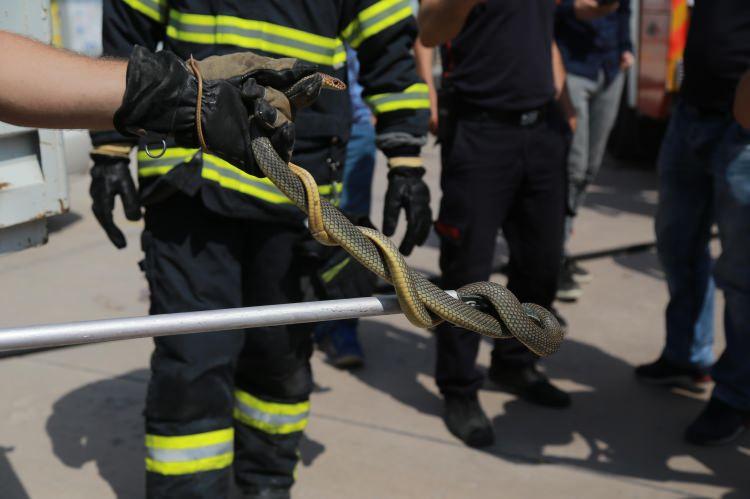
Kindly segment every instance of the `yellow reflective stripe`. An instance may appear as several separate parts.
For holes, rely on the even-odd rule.
[[[174,436],[168,436],[149,434],[146,435],[146,447],[165,449],[182,449],[206,446],[233,441],[234,437],[234,428],[226,428],[224,429],[190,435]]]
[[[198,149],[174,147],[166,148],[163,155],[158,158],[150,158],[144,150],[140,150],[137,155],[138,162],[160,161],[167,159],[191,159],[198,151]]]
[[[349,263],[351,259],[350,257],[346,257],[346,258],[337,264],[321,274],[321,278],[324,282],[329,283],[338,273],[342,269]]]
[[[404,100],[391,102],[375,106],[375,113],[378,114],[405,109],[429,109],[430,105],[428,99],[412,99],[408,100]]]
[[[271,414],[295,416],[310,411],[310,402],[306,401],[297,403],[286,404],[264,401],[242,390],[235,390],[235,398],[249,407]]]
[[[256,197],[272,204],[286,204],[291,202],[287,197],[282,194],[278,195],[273,194],[248,184],[223,176],[217,171],[203,168],[202,173],[203,178],[214,181],[222,187]]]
[[[429,109],[430,106],[428,88],[426,84],[422,83],[417,83],[410,86],[401,93],[386,93],[365,97],[365,101],[369,104],[376,114],[405,109]]]
[[[166,4],[165,0],[123,0],[128,6],[155,21],[162,23],[166,20],[165,11],[166,13]]]
[[[260,50],[271,53],[297,58],[316,63],[337,67],[346,61],[346,53],[341,39],[321,36],[296,29],[266,22],[224,15],[213,16],[209,15],[183,13],[171,9],[167,36],[182,41],[205,44],[224,44]]]
[[[159,166],[138,167],[138,175],[142,177],[146,177],[163,175],[169,172],[175,165],[157,165]]]
[[[235,390],[236,403],[234,413],[235,419],[249,426],[269,434],[287,434],[302,431],[307,425],[310,405],[309,401],[287,404],[265,401],[241,390]]]
[[[221,455],[209,457],[191,461],[179,462],[164,462],[156,461],[150,458],[145,459],[147,472],[148,471],[165,475],[181,475],[190,474],[226,468],[231,465],[233,460],[233,452],[229,452]]]
[[[234,408],[234,418],[246,425],[257,429],[266,433],[275,435],[284,434],[288,434],[302,431],[306,428],[308,421],[308,417],[297,422],[291,423],[275,424],[250,417],[241,412],[240,408]]]
[[[356,49],[363,41],[413,15],[411,5],[408,0],[382,0],[359,12],[356,18],[342,31],[341,36],[348,41],[351,46]]]
[[[256,197],[264,201],[274,204],[292,204],[291,200],[285,195],[267,178],[261,178],[248,174],[224,160],[211,154],[202,153],[203,167],[200,175],[206,179],[216,182],[222,187]],[[151,177],[165,174],[178,165],[192,160],[199,149],[175,148],[168,148],[160,158],[151,158],[143,151],[138,151],[138,173],[140,177]],[[343,187],[342,183],[336,183],[335,188],[330,184],[319,185],[318,190],[322,196],[330,197],[334,193],[341,194]]]

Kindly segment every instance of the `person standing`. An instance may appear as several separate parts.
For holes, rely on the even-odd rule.
[[[306,2],[208,0],[105,0],[103,34],[105,56],[128,56],[136,44],[154,49],[158,45],[184,58],[229,54],[245,55],[250,48],[269,56],[286,56],[274,66],[282,75],[267,75],[273,82],[311,67],[343,80],[347,79],[345,41],[357,50],[364,96],[378,117],[376,141],[389,160],[386,215],[395,219],[405,207],[409,226],[402,247],[423,243],[431,224],[428,189],[424,182],[419,150],[426,139],[429,104],[426,87],[418,78],[411,52],[417,26],[407,0],[313,0]],[[309,418],[312,377],[309,359],[313,348],[311,325],[300,324],[256,329],[249,333],[225,332],[156,338],[146,403],[146,495],[150,498],[226,498],[233,478],[245,498],[287,499],[295,479],[299,443]],[[130,186],[129,200],[138,202],[128,170],[128,151],[138,144],[139,199],[145,206],[145,228],[141,240],[145,255],[143,266],[150,288],[150,313],[157,314],[303,301],[303,268],[297,244],[310,238],[302,212],[267,179],[243,172],[233,164],[208,152],[166,144],[163,151],[115,133],[102,132],[93,136],[92,197],[101,222],[116,245],[126,244],[114,233],[111,215],[115,195]],[[326,92],[311,106],[296,113],[295,135],[282,136],[277,145],[295,144],[293,159],[313,175],[322,196],[335,200],[339,193],[341,170],[350,129],[349,97],[345,92]]]
[[[352,125],[342,175],[342,189],[339,207],[346,214],[358,220],[369,219],[371,199],[372,183],[376,154],[374,118],[369,106],[364,102],[362,95],[363,87],[358,83],[359,71],[359,64],[355,50],[347,46],[348,88],[352,114]],[[319,324],[315,330],[315,338],[318,345],[325,353],[329,362],[338,368],[349,369],[360,367],[364,364],[364,353],[358,337],[358,319],[347,319]]]
[[[695,0],[685,53],[685,79],[658,157],[659,202],[655,224],[658,254],[664,270],[669,292],[669,302],[666,309],[666,342],[659,360],[635,368],[638,379],[651,384],[676,385],[699,391],[710,373],[715,382],[711,399],[685,432],[684,438],[693,444],[712,445],[729,442],[741,434],[750,422],[750,264],[750,131],[742,128],[732,117],[733,98],[741,77],[750,67],[750,3],[744,0]],[[714,279],[725,295],[724,325],[727,346],[718,361],[713,365],[714,307]],[[711,226],[718,223],[721,253],[714,267],[709,250]]]
[[[462,14],[465,21],[459,33],[442,47],[443,74],[438,125],[442,164],[440,213],[435,226],[441,240],[440,259],[443,287],[453,290],[471,282],[489,280],[498,228],[503,228],[510,250],[508,289],[523,302],[533,302],[549,308],[555,296],[562,244],[565,201],[565,158],[569,129],[556,102],[556,81],[563,82],[563,70],[555,53],[553,34],[555,0],[489,0],[470,7],[452,2],[424,2],[420,14],[420,38],[427,47],[441,41],[444,23],[455,28]],[[494,431],[476,396],[484,377],[475,366],[480,339],[477,335],[444,322],[436,330],[437,348],[436,381],[445,401],[444,420],[449,430],[467,445],[479,447],[494,443]],[[564,408],[570,404],[570,396],[552,385],[537,367],[537,357],[515,340],[496,340],[488,377],[499,386],[535,404]]]
[[[568,156],[568,212],[565,223],[565,242],[569,242],[577,213],[584,200],[586,190],[599,171],[604,155],[608,138],[616,119],[625,78],[624,71],[632,65],[634,60],[630,30],[630,0],[602,4],[596,0],[562,0],[556,10],[555,37],[567,71],[566,86],[576,113],[577,125]],[[583,294],[579,284],[591,280],[589,272],[572,260],[565,258],[561,270],[556,298],[574,302]]]

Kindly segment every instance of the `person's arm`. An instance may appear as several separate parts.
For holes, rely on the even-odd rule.
[[[555,88],[555,96],[566,119],[572,131],[575,131],[577,124],[576,114],[568,93],[566,83],[567,74],[562,57],[557,44],[553,41],[551,50],[552,52],[552,62],[553,76]]]
[[[460,32],[469,14],[474,6],[486,0],[421,0],[418,16],[419,32],[419,40],[427,47],[433,47],[453,38]]]
[[[618,20],[618,45],[620,53],[620,66],[623,70],[627,69],[633,65],[634,61],[633,49],[631,33],[631,5],[630,0],[620,0],[620,5],[617,12]]]
[[[430,104],[430,112],[429,129],[432,134],[437,135],[438,123],[437,94],[432,70],[434,57],[434,48],[424,46],[419,39],[415,44],[414,51],[418,74],[424,80],[428,87]]]
[[[376,145],[388,159],[388,186],[384,206],[383,231],[388,237],[394,234],[402,208],[406,213],[407,231],[400,245],[401,252],[408,256],[414,247],[423,244],[427,237],[432,223],[429,201],[429,190],[422,178],[425,172],[420,150],[427,140],[430,104],[428,86],[419,78],[413,53],[417,31],[416,21],[406,0],[402,0],[396,13],[376,22],[379,3],[375,0],[357,0],[349,3],[352,10],[343,17],[342,37],[357,53],[360,64],[359,82],[363,88],[363,99],[371,108],[376,118]],[[363,30],[360,26],[373,26]]]
[[[750,129],[750,69],[741,78],[736,91],[733,109],[734,118],[744,129]]]
[[[49,128],[111,129],[113,125],[113,115],[121,103],[125,88],[126,61],[95,59],[67,52],[15,34],[0,31],[0,68],[0,89],[0,121],[22,126]]]

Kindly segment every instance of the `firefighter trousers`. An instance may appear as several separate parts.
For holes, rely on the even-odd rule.
[[[542,122],[531,126],[514,125],[478,118],[457,118],[451,134],[443,140],[441,185],[443,194],[436,228],[441,240],[440,265],[444,289],[455,289],[472,282],[490,280],[497,232],[502,228],[510,250],[508,288],[521,302],[533,302],[549,308],[555,295],[561,254],[565,203],[565,165],[566,139],[557,115],[552,115]],[[437,327],[436,381],[443,395],[473,396],[482,385],[483,376],[475,364],[480,338],[477,334],[445,322]],[[537,357],[516,340],[495,340],[491,363],[496,367],[519,368],[534,363]]]
[[[146,444],[147,498],[227,498],[232,474],[240,489],[247,492],[269,489],[288,489],[293,485],[299,440],[307,423],[312,382],[309,360],[312,350],[309,325],[291,325],[211,333],[156,337],[146,404]],[[299,271],[293,257],[295,243],[302,237],[305,228],[227,218],[207,210],[199,198],[179,193],[146,209],[142,243],[145,254],[144,266],[151,294],[150,314],[156,314],[274,304],[301,301]]]

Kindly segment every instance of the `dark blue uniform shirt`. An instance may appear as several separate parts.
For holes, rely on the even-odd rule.
[[[612,14],[590,21],[581,21],[576,18],[573,8],[573,0],[562,0],[557,9],[555,21],[555,37],[565,63],[566,70],[570,73],[596,81],[601,70],[609,83],[619,72],[621,54],[626,51],[633,51],[630,30],[630,0],[620,0],[620,7]]]
[[[541,107],[553,100],[555,93],[551,59],[551,46],[553,39],[555,0],[488,0],[473,9],[460,33],[442,48],[442,56],[445,82],[454,88],[458,101],[488,110],[505,111],[523,111]]]

